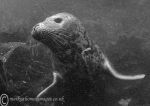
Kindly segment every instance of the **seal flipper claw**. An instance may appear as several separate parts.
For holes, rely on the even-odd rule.
[[[91,48],[85,48],[87,49],[83,50],[81,54],[84,55],[85,53],[86,52],[91,50]]]

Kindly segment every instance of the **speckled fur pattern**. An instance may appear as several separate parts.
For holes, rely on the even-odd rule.
[[[45,90],[43,94],[37,97],[58,96],[64,96],[65,100],[65,103],[60,105],[69,106],[94,106],[93,103],[97,103],[95,106],[101,105],[103,100],[102,96],[105,90],[104,89],[103,79],[104,75],[103,72],[110,72],[111,75],[119,79],[124,78],[124,80],[128,80],[130,78],[129,80],[134,80],[137,78],[133,79],[132,78],[132,76],[126,76],[121,74],[117,72],[111,67],[110,63],[105,64],[107,59],[106,57],[96,44],[94,44],[92,40],[88,37],[84,27],[83,26],[80,21],[80,20],[71,14],[67,13],[59,13],[57,14],[52,16],[34,26],[32,31],[32,35],[34,39],[46,45],[52,51],[54,64],[54,70],[58,72],[62,77],[63,78],[55,78],[58,76],[53,76],[54,78],[55,83],[56,84],[52,83],[54,86],[51,85],[45,89]],[[102,92],[100,97],[98,101],[95,98],[99,97],[99,93],[95,93],[97,92]],[[145,76],[140,76],[142,77],[138,79],[141,79]],[[57,92],[60,91],[59,93]]]

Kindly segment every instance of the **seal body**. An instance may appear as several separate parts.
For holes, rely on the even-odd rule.
[[[124,80],[135,80],[144,78],[144,74],[138,75],[123,75],[116,71],[112,66],[106,57],[96,44],[94,44],[91,39],[89,39],[86,33],[85,29],[79,19],[78,19],[74,16],[72,14],[66,13],[59,13],[57,14],[52,16],[34,26],[32,32],[32,37],[36,40],[46,45],[52,52],[52,56],[54,65],[54,73],[56,70],[59,75],[57,76],[56,74],[52,77],[54,77],[54,82],[48,87],[42,91],[43,92],[38,95],[38,97],[43,97],[47,93],[45,92],[49,93],[49,96],[53,96],[51,95],[58,96],[53,94],[55,93],[50,91],[55,87],[59,91],[58,89],[60,89],[62,95],[64,96],[66,105],[75,106],[95,106],[92,104],[96,103],[96,105],[102,105],[103,99],[104,94],[103,96],[104,89],[103,80],[102,80],[104,76],[103,72],[108,72],[113,76],[116,78]],[[60,76],[63,78],[58,78],[59,81],[57,81],[57,77],[61,77]],[[100,97],[98,92],[101,92]],[[95,97],[96,94],[98,98]],[[101,102],[99,101],[102,100]]]

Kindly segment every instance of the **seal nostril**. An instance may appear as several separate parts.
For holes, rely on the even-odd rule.
[[[36,29],[39,25],[40,24],[36,24],[33,28],[34,32]]]
[[[35,28],[39,26],[39,24],[37,24],[36,23]]]
[[[62,18],[57,18],[53,20],[57,23],[61,23],[62,22]]]

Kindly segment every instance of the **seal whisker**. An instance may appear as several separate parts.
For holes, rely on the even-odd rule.
[[[52,32],[56,34],[56,35],[60,34],[58,35],[62,35],[66,37],[66,38],[70,38],[71,37],[69,32],[68,32],[64,29],[59,29],[58,32],[54,31]]]
[[[50,37],[54,38],[52,39],[54,43],[55,43],[59,46],[62,46],[63,44],[60,40],[59,41],[55,35]]]
[[[64,41],[65,43],[66,41],[63,37],[56,35],[58,34],[50,33],[52,34],[54,39],[62,45],[63,45]]]

